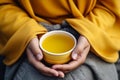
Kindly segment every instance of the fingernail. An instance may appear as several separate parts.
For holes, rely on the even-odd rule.
[[[36,56],[38,60],[41,60],[42,58],[41,54],[37,54],[37,56]]]
[[[74,53],[73,52],[72,57],[74,60],[77,59],[78,54],[76,53]]]
[[[64,75],[62,75],[61,78],[64,78]]]

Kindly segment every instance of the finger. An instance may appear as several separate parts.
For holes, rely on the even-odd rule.
[[[47,67],[42,64],[43,66],[42,71],[39,67],[38,69],[44,74],[50,76],[54,76],[58,77],[59,76],[59,72],[53,69]]]
[[[58,71],[59,75],[59,76],[57,77],[64,78],[65,74],[61,71]]]
[[[81,59],[81,62],[84,63],[89,52],[90,48],[90,46],[89,46],[85,48],[78,59]]]
[[[61,64],[55,65],[53,65],[52,68],[56,70],[63,71],[64,73],[72,71],[74,69],[79,65],[77,61],[73,61],[67,64],[65,64],[59,65]]]
[[[36,58],[37,60],[41,60],[43,57],[42,52],[39,47],[39,43],[37,38],[35,38],[31,40],[29,47],[33,54]]]
[[[41,72],[43,72],[41,73],[49,76],[56,76],[57,77],[58,76],[58,72],[55,70],[45,66],[44,64],[39,61],[35,59],[31,51],[29,50],[27,50],[27,54],[29,62],[37,69]]]
[[[90,46],[86,46],[86,48],[85,46],[83,50],[80,54],[79,52],[76,60],[78,64],[79,65],[84,63],[89,52],[90,48]],[[74,63],[74,62],[73,61],[73,63]]]
[[[73,50],[72,55],[71,55],[73,60],[76,60],[78,58],[78,54],[79,56],[81,52],[82,54],[82,52],[86,46],[85,43],[84,39],[81,35],[78,40],[78,43],[75,49]]]

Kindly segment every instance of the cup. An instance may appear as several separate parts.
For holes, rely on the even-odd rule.
[[[40,47],[43,52],[44,58],[44,59],[47,63],[54,64],[60,64],[67,63],[71,58],[71,54],[76,45],[76,40],[74,36],[70,33],[65,31],[59,30],[53,30],[55,31],[51,31],[46,33],[42,36],[41,36],[39,44],[40,44]]]

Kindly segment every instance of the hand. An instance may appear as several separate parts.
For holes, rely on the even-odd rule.
[[[71,57],[72,57],[73,60],[67,64],[64,64],[60,65],[62,64],[57,65],[53,65],[52,67],[53,69],[61,71],[65,73],[69,72],[73,70],[85,62],[87,56],[90,49],[90,45],[88,41],[84,36],[80,36],[78,40],[78,43],[76,47],[72,53]]]
[[[26,49],[27,57],[28,57],[28,61],[37,69],[42,73],[49,76],[63,77],[64,77],[64,73],[60,71],[58,71],[49,67],[45,66],[40,60],[42,60],[43,57],[42,52],[39,47],[39,45],[38,38],[33,38],[29,43]]]

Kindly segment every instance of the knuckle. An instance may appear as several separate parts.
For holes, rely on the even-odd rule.
[[[77,46],[77,51],[80,53],[82,53],[83,49],[82,50],[81,46]]]

